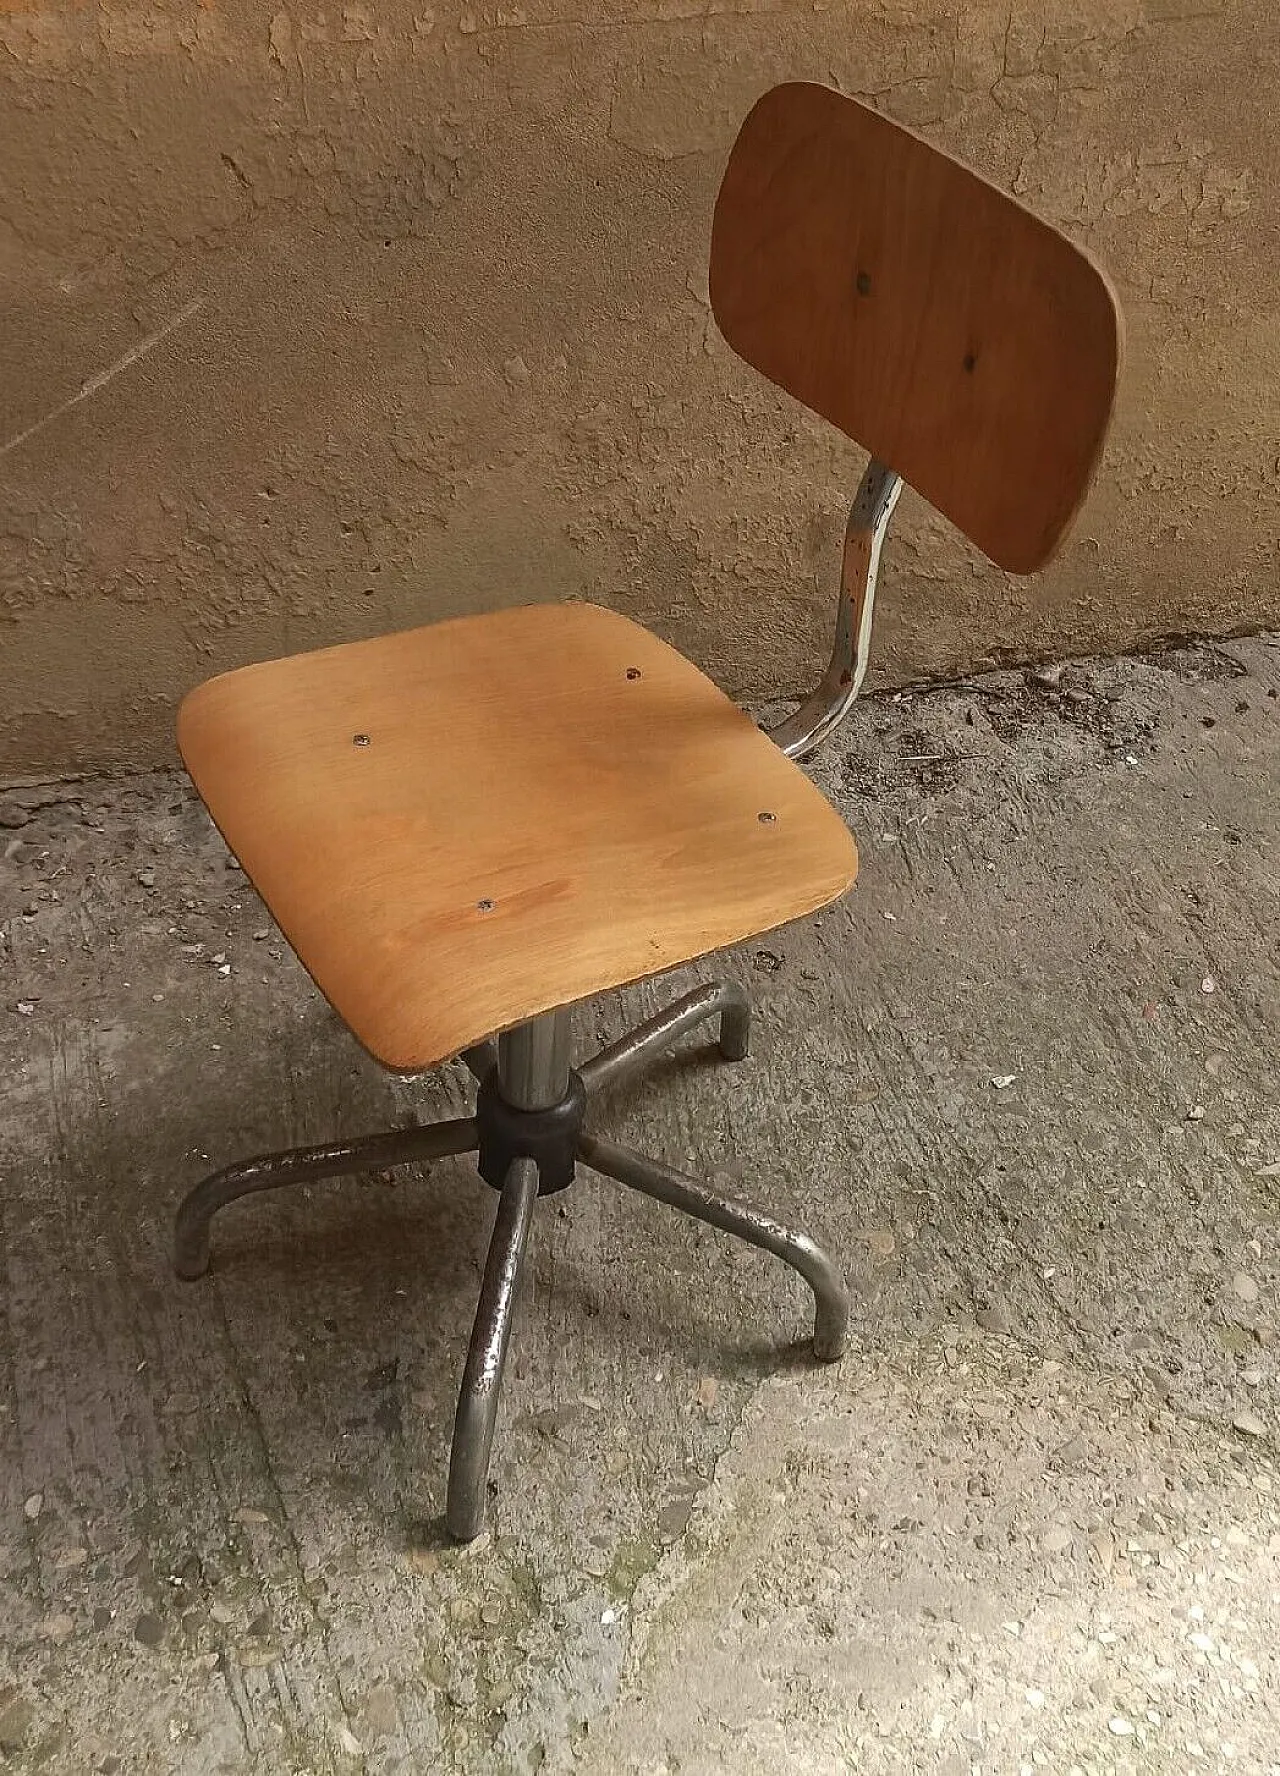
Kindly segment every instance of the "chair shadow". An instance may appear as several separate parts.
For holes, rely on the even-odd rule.
[[[439,1162],[425,1180],[407,1173],[395,1186],[350,1177],[304,1187],[314,1200],[322,1191],[331,1198],[319,1226],[300,1190],[281,1192],[269,1228],[231,1225],[237,1212],[261,1221],[260,1198],[232,1206],[215,1220],[213,1258],[207,1279],[170,1285],[191,1300],[178,1311],[200,1317],[202,1290],[217,1288],[226,1339],[269,1351],[291,1331],[306,1339],[325,1327],[325,1300],[341,1299],[344,1305],[338,1334],[349,1356],[303,1434],[313,1462],[322,1457],[338,1424],[348,1433],[371,1436],[378,1430],[399,1445],[393,1464],[428,1470],[435,1511],[420,1511],[421,1482],[399,1486],[398,1538],[409,1550],[440,1551],[457,1546],[445,1529],[442,1510],[456,1400],[492,1217],[492,1192],[458,1160]],[[606,1372],[626,1371],[629,1352],[668,1352],[729,1384],[813,1367],[806,1339],[779,1345],[758,1334],[731,1334],[706,1312],[696,1275],[676,1276],[664,1302],[656,1303],[638,1286],[633,1293],[604,1289],[573,1253],[540,1266],[538,1249],[560,1224],[552,1204],[541,1205],[517,1308],[516,1340],[535,1369],[554,1343],[556,1322],[572,1317],[587,1326]],[[404,1302],[414,1325],[389,1325],[387,1298]],[[519,1383],[507,1384],[503,1420],[519,1409]],[[623,1422],[629,1402],[621,1395],[604,1406]],[[652,1245],[642,1223],[633,1234],[638,1256]],[[390,1378],[371,1400],[369,1383],[381,1368]]]
[[[403,1086],[352,1051],[319,1009],[255,1062],[209,1071],[180,1048],[106,1114],[78,1112],[76,1127],[59,1129],[21,1210],[34,1224],[58,1204],[56,1236],[43,1249],[23,1342],[93,1376],[95,1399],[110,1398],[117,1416],[154,1419],[160,1445],[186,1447],[193,1489],[205,1439],[244,1437],[245,1414],[293,1475],[334,1473],[356,1448],[384,1474],[381,1509],[418,1545],[444,1545],[442,1526],[417,1506],[424,1489],[442,1504],[456,1398],[492,1223],[494,1198],[467,1158],[283,1187],[231,1203],[211,1223],[211,1272],[197,1282],[180,1282],[171,1269],[172,1216],[184,1191],[219,1166],[262,1152],[466,1113],[470,1086],[457,1069]],[[576,1189],[538,1208],[514,1341],[535,1367],[556,1349],[557,1327],[589,1323],[597,1377],[624,1378],[638,1348],[711,1369],[725,1379],[760,1377],[803,1361],[804,1343],[781,1345],[716,1316],[693,1265],[655,1258],[654,1223],[623,1215],[606,1254],[593,1245],[595,1216],[574,1236],[574,1201],[584,1190],[631,1195],[583,1169]],[[694,1041],[601,1101],[600,1125],[641,1110],[647,1096],[720,1067],[716,1046]],[[110,1273],[91,1316],[76,1311],[76,1278],[101,1272],[104,1252]],[[88,1398],[69,1384],[63,1407],[71,1438]],[[187,1420],[172,1419],[160,1389],[199,1401]],[[631,1408],[621,1392],[605,1406],[624,1424]],[[743,1297],[752,1315],[759,1291]],[[502,1413],[510,1424],[511,1386]]]

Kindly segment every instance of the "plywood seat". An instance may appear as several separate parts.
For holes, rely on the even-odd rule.
[[[183,703],[177,736],[185,762],[217,825],[318,986],[371,1053],[395,1070],[424,1069],[503,1029],[551,1009],[664,970],[807,913],[844,892],[856,874],[856,847],[842,821],[804,774],[696,667],[640,626],[596,606],[522,606],[250,666],[202,684]]]

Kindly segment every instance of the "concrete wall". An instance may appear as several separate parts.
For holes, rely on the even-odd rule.
[[[1041,579],[1023,584],[991,572],[918,502],[904,500],[878,637],[879,679],[954,672],[985,660],[1127,645],[1158,633],[1280,621],[1280,256],[1277,252],[1280,12],[1269,0],[1067,0],[961,5],[942,0],[577,0],[252,6],[233,0],[51,5],[0,0],[0,769],[12,775],[167,758],[175,700],[211,670],[285,650],[510,601],[590,595],[648,620],[741,696],[800,687],[826,647],[842,511],[860,468],[858,454],[735,363],[709,326],[703,266],[715,183],[736,123],[758,91],[784,76],[829,80],[923,130],[1091,244],[1116,275],[1131,327],[1122,409],[1105,471],[1069,552]]]

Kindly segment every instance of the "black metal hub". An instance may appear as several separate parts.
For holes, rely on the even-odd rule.
[[[571,1072],[567,1096],[558,1104],[539,1111],[520,1110],[500,1097],[497,1067],[492,1068],[482,1082],[477,1095],[476,1120],[479,1142],[477,1169],[485,1182],[501,1192],[511,1165],[518,1158],[532,1158],[539,1170],[539,1195],[550,1195],[567,1187],[575,1178],[577,1148],[585,1117],[588,1096],[578,1072]]]

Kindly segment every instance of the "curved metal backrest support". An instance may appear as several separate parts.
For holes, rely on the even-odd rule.
[[[874,458],[867,467],[851,507],[845,532],[835,638],[830,662],[819,684],[790,717],[770,731],[770,735],[789,758],[802,758],[815,749],[844,719],[858,694],[867,669],[877,579],[882,548],[903,483],[896,473]]]
[[[793,758],[811,751],[847,714],[865,672],[879,555],[902,476],[1003,570],[1024,575],[1045,566],[1063,540],[1090,485],[1108,427],[1122,355],[1123,331],[1117,300],[1104,273],[1081,248],[996,186],[888,118],[826,86],[789,82],[763,95],[746,119],[733,146],[715,205],[709,269],[709,300],[721,334],[746,362],[869,451],[873,458],[854,502],[846,533],[836,637],[831,663],[816,690],[772,735]]]

